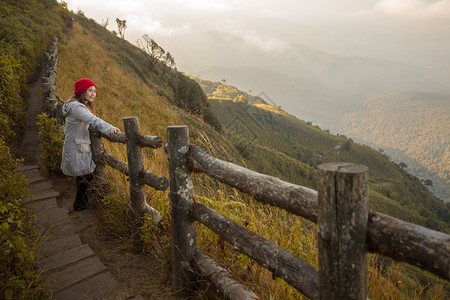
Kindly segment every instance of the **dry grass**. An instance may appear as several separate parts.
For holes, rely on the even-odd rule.
[[[73,83],[81,77],[91,78],[98,85],[98,94],[95,104],[97,113],[100,117],[123,130],[122,118],[132,116],[139,117],[141,133],[159,136],[166,142],[166,126],[180,124],[186,119],[148,86],[122,68],[108,54],[93,37],[76,24],[64,45],[60,45],[61,53],[58,74],[57,94],[64,99],[71,98],[73,91]],[[289,251],[317,268],[318,264],[316,225],[278,209],[262,205],[235,191],[203,176],[198,176],[195,180],[197,199],[237,222]],[[302,295],[280,279],[272,280],[272,274],[245,256],[234,251],[232,247],[203,226],[197,224],[197,241],[202,248],[226,267],[240,280],[249,286],[263,298],[272,299],[303,299]],[[425,287],[414,282],[405,282],[405,273],[401,267],[394,265],[382,270],[377,267],[375,258],[369,257],[368,294],[372,299],[399,299],[405,297],[415,299],[423,297]],[[103,223],[108,225],[110,237],[131,234],[130,214],[125,212],[129,203],[128,194],[128,183],[125,176],[114,170],[107,168],[107,176],[114,184],[113,195],[104,199],[107,209],[102,210]],[[164,230],[165,236],[158,235],[149,224],[140,229],[147,245],[143,247],[152,252],[160,262],[167,262],[170,242],[169,229]],[[144,149],[145,168],[151,172],[168,177],[168,166],[167,157],[163,150]],[[207,133],[200,128],[195,128],[196,143],[212,155],[226,158],[229,154],[227,150],[209,137]],[[169,215],[168,192],[157,192],[147,189],[147,202],[165,215]],[[105,143],[105,147],[110,154],[126,161],[125,145]],[[428,295],[432,299],[437,299],[443,288],[438,286]]]

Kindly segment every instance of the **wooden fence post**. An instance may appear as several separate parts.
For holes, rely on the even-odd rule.
[[[320,299],[366,299],[366,287],[367,265],[366,259],[367,251],[367,243],[366,230],[368,214],[368,170],[367,166],[345,163],[329,163],[318,166],[318,189],[319,211],[318,223],[319,239],[319,261]]]
[[[131,117],[127,118],[123,118],[124,127],[127,140],[126,144],[127,150],[127,157],[129,169],[129,173],[130,197],[133,208],[140,214],[141,208],[146,201],[144,186],[141,179],[141,175],[144,169],[143,164],[142,152],[139,146],[139,134],[140,128],[136,117]]]
[[[192,294],[195,289],[194,284],[195,276],[192,268],[194,253],[196,245],[195,227],[190,215],[190,211],[193,204],[193,185],[191,172],[187,166],[187,156],[189,149],[189,134],[187,126],[167,126],[168,143],[170,196],[171,208],[172,247],[171,251],[172,257],[172,285],[175,289],[179,297],[186,297]]]
[[[137,117],[131,117],[127,118],[123,118],[124,125],[127,142],[126,140],[127,150],[127,156],[129,169],[130,195],[132,206],[138,213],[141,218],[147,213],[150,214],[155,222],[158,223],[163,219],[159,212],[147,204],[146,200],[143,176],[144,178],[144,170],[142,152],[140,145],[141,136],[139,132],[140,130],[138,119]]]
[[[97,183],[101,187],[106,185],[106,181],[104,169],[105,165],[102,159],[102,156],[104,152],[103,144],[101,138],[101,133],[97,129],[89,128],[90,137],[91,143],[92,158],[96,166],[94,173]]]

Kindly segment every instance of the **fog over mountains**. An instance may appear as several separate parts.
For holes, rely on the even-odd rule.
[[[180,70],[188,72],[198,69],[217,65],[234,66],[254,66],[251,62],[260,62],[258,52],[283,50],[293,44],[299,44],[337,54],[353,56],[361,56],[405,62],[411,62],[421,66],[436,68],[450,68],[450,42],[448,38],[450,31],[450,0],[444,0],[318,0],[314,1],[302,0],[193,0],[189,1],[171,0],[130,0],[125,4],[119,0],[66,0],[67,6],[75,12],[81,11],[88,17],[94,19],[101,24],[109,20],[108,30],[118,30],[114,21],[117,18],[128,21],[125,38],[133,43],[144,34],[147,34],[172,53]],[[239,58],[237,54],[241,50],[245,50],[252,55]],[[221,63],[220,59],[227,59]]]
[[[284,109],[300,118],[312,121],[329,129],[336,130],[337,126],[330,119],[341,117],[340,113],[347,113],[356,111],[364,98],[373,93],[397,91],[402,91],[450,93],[450,70],[439,69],[428,69],[414,64],[376,59],[364,57],[336,55],[297,44],[286,45],[280,49],[263,50],[258,47],[249,47],[245,41],[235,36],[225,35],[215,32],[210,32],[204,36],[203,44],[209,47],[219,49],[220,64],[213,65],[187,72],[205,79],[221,81],[222,79],[244,91],[252,90],[252,94],[257,95],[263,92],[269,96],[274,104],[281,105]],[[217,58],[213,61],[203,61],[204,65],[218,63]],[[193,45],[190,51],[197,51]],[[334,116],[330,116],[330,112],[334,112]]]
[[[357,141],[382,149],[397,162],[406,162],[410,172],[424,178],[432,179],[434,183],[433,192],[447,202],[450,198],[450,167],[447,159],[450,154],[450,133],[447,129],[450,123],[450,71],[444,68],[428,68],[409,63],[355,56],[338,55],[296,44],[270,50],[255,47],[250,49],[246,42],[238,37],[209,32],[203,43],[221,49],[221,64],[196,70],[189,73],[204,79],[226,82],[253,95],[261,95],[266,101],[275,106],[281,105],[283,109],[303,120],[310,121],[324,129],[329,129],[333,132],[347,135]],[[373,98],[382,100],[380,106],[374,105]],[[430,138],[437,141],[430,144]]]
[[[115,18],[128,21],[125,37],[132,44],[146,33],[174,57],[178,70],[206,80],[225,80],[230,84],[253,95],[266,94],[269,102],[300,118],[336,133],[363,136],[348,127],[349,118],[373,108],[366,103],[375,93],[377,99],[386,99],[408,105],[410,99],[418,99],[425,116],[434,116],[425,103],[435,98],[445,99],[439,103],[444,113],[439,115],[436,130],[426,130],[427,134],[438,132],[440,142],[434,144],[443,149],[444,157],[436,156],[431,160],[449,161],[445,158],[450,154],[450,134],[445,126],[449,123],[450,104],[447,100],[450,91],[450,0],[372,0],[350,1],[319,0],[315,1],[297,0],[248,0],[244,1],[226,0],[194,0],[190,1],[168,0],[129,0],[125,6],[120,0],[67,0],[70,9],[79,10],[100,23],[110,19],[108,30],[116,30]],[[383,128],[385,120],[395,119],[397,114],[389,113],[389,118],[384,119],[371,116],[371,123],[376,122],[371,128],[359,127],[359,131],[368,131],[372,128]],[[384,145],[378,135],[376,146],[368,134],[363,141],[375,147],[397,150],[392,143]],[[444,171],[443,185],[450,186],[450,165]],[[411,164],[422,170],[429,157],[423,157],[423,162],[411,160]],[[426,138],[414,133],[408,138],[419,141],[422,146]],[[421,149],[418,153],[438,153],[432,149]],[[422,176],[437,176],[434,172],[421,171]],[[408,155],[401,153],[398,157],[407,160]],[[390,110],[389,105],[383,104],[383,108]],[[392,135],[392,128],[385,135]],[[450,191],[446,197],[450,200]]]
[[[245,91],[251,89],[254,94],[264,92],[290,112],[302,118],[321,123],[321,119],[314,119],[318,111],[328,107],[344,109],[350,102],[350,108],[354,108],[359,99],[373,92],[392,91],[421,91],[445,93],[450,91],[450,4],[450,0],[376,0],[344,1],[322,0],[313,1],[299,0],[248,0],[244,1],[224,0],[194,0],[190,1],[168,0],[129,0],[125,6],[120,0],[67,0],[70,10],[81,11],[101,24],[108,20],[108,29],[117,31],[116,18],[127,21],[125,38],[133,44],[146,33],[174,57],[178,70],[194,75],[200,75],[208,79],[219,80],[223,79]]]

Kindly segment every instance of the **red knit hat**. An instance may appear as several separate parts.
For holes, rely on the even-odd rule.
[[[89,79],[85,78],[82,78],[75,82],[75,88],[74,93],[76,97],[92,86],[95,86],[97,89],[97,87],[94,83],[94,82]]]

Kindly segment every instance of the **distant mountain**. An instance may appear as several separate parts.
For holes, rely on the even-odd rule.
[[[241,67],[237,68],[229,67],[214,67],[195,72],[205,79],[220,81],[224,79],[229,83],[243,91],[252,90],[251,95],[258,96],[262,94],[267,96],[269,102],[273,105],[280,105],[286,110],[300,118],[306,120],[314,121],[314,123],[319,124],[321,120],[335,119],[334,122],[337,122],[343,114],[349,110],[353,111],[355,107],[353,103],[355,98],[352,94],[329,86],[324,83],[312,78],[288,75],[281,73],[253,67]],[[349,99],[349,101],[341,101],[338,99]]]
[[[410,172],[422,178],[430,178],[434,184],[433,191],[443,199],[450,200],[450,194],[448,181],[449,171],[448,166],[449,144],[450,139],[448,131],[449,126],[450,94],[423,92],[389,91],[373,93],[358,97],[353,93],[346,91],[338,90],[312,78],[294,77],[272,71],[255,68],[233,68],[217,67],[204,70],[203,77],[212,78],[219,72],[228,83],[241,82],[243,86],[253,89],[251,95],[256,96],[263,94],[268,96],[267,102],[275,106],[281,105],[284,110],[294,114],[301,119],[311,121],[323,128],[336,133],[342,133],[359,141],[377,148],[382,148],[397,162],[405,162],[409,167]],[[255,90],[255,86],[263,86],[263,90]]]
[[[199,83],[207,94],[213,111],[224,128],[224,132],[249,164],[258,171],[275,176],[290,182],[315,188],[318,164],[336,161],[354,162],[367,165],[369,169],[370,185],[370,200],[369,204],[372,209],[412,222],[431,227],[436,226],[446,231],[450,224],[450,209],[429,191],[418,178],[406,172],[404,168],[392,162],[384,153],[356,143],[352,140],[342,135],[333,135],[328,131],[324,131],[311,123],[300,120],[285,111],[280,107],[262,103],[253,103],[254,98],[250,96],[244,101],[233,101],[240,95],[248,96],[246,92],[240,91],[232,86],[218,82],[211,82],[198,79]],[[215,97],[216,91],[220,91],[220,98]],[[228,98],[225,91],[229,91]]]
[[[381,91],[417,91],[450,92],[450,86],[446,78],[442,78],[435,72],[413,64],[377,59],[366,57],[335,55],[322,51],[313,49],[300,45],[293,45],[293,49],[297,54],[293,61],[292,66],[299,69],[296,73],[293,69],[292,74],[302,73],[327,84],[328,86],[350,92],[358,96]]]
[[[450,155],[450,94],[400,92],[394,93],[383,93],[373,94],[365,99],[363,110],[348,114],[342,120],[342,132],[356,140],[363,142],[377,148],[383,148],[395,161],[406,163],[410,172],[422,178],[431,179],[433,183],[433,191],[444,200],[450,201],[450,167],[449,163]]]
[[[405,149],[414,140],[418,143],[425,143],[415,138],[418,134],[409,129],[413,127],[405,121],[415,122],[419,119],[426,123],[435,119],[426,103],[422,102],[427,117],[409,114],[409,119],[401,118],[395,114],[404,111],[409,111],[411,102],[404,101],[403,96],[407,94],[419,99],[424,95],[441,94],[447,99],[438,103],[444,109],[448,109],[449,101],[446,95],[450,95],[449,69],[445,66],[439,69],[427,69],[413,64],[362,57],[338,55],[296,44],[286,45],[277,50],[265,51],[247,45],[237,37],[227,37],[214,33],[209,33],[216,43],[225,45],[232,54],[222,56],[226,66],[214,66],[195,71],[201,78],[219,81],[223,79],[228,83],[244,91],[251,90],[251,95],[256,96],[265,95],[267,102],[275,106],[279,105],[285,110],[304,120],[310,121],[325,129],[345,134],[367,144],[384,149],[393,159],[407,163],[410,171],[419,176],[433,180],[435,192],[444,199],[450,199],[450,194],[444,168],[440,167],[441,171],[437,171],[435,160],[447,161],[440,154],[450,138],[438,138],[439,142],[428,143],[427,150],[411,147],[406,154]],[[368,107],[366,100],[381,94],[388,95],[389,100],[397,109],[384,104],[378,109],[375,104]],[[360,117],[367,116],[369,109],[379,114],[382,109],[386,118],[370,118],[371,128],[355,124],[361,123]],[[397,144],[387,141],[397,134],[391,131],[383,132],[378,128],[385,128],[387,123],[392,124],[390,129],[403,132],[402,142],[408,139],[408,143]],[[434,132],[438,135],[446,128],[445,121],[436,124],[436,131],[429,131],[431,127],[427,126],[427,140],[434,138]],[[234,48],[228,47],[230,43],[238,46]],[[371,134],[376,125],[377,129],[376,133]],[[236,60],[231,62],[228,57],[232,57]],[[409,130],[401,130],[405,125]]]
[[[302,119],[309,120],[321,126],[332,130],[336,130],[336,124],[344,113],[357,111],[365,98],[372,93],[400,91],[450,93],[450,83],[446,75],[450,75],[450,69],[444,66],[440,69],[428,69],[409,63],[390,61],[365,57],[338,55],[296,44],[288,44],[272,50],[262,49],[238,37],[209,31],[204,37],[203,45],[221,45],[221,53],[216,53],[220,60],[205,59],[203,65],[207,67],[188,71],[194,76],[209,80],[218,81],[225,79],[232,85],[244,91],[251,89],[254,95],[264,92],[276,103]]]
[[[331,87],[365,94],[381,90],[414,90],[440,92],[450,92],[450,86],[447,79],[450,71],[449,66],[443,66],[439,69],[427,69],[411,63],[376,59],[368,57],[341,55],[305,46],[300,44],[288,43],[277,45],[266,45],[234,35],[213,31],[205,31],[195,36],[184,37],[176,45],[184,45],[183,49],[189,48],[189,53],[200,53],[204,55],[191,57],[192,62],[185,66],[185,71],[195,76],[203,74],[205,70],[211,74],[210,68],[228,67],[241,69],[249,67],[272,71],[294,77],[309,78],[325,83]],[[244,90],[250,88],[241,85],[238,80],[233,80],[232,84]],[[210,80],[220,80],[221,74],[214,72],[216,76]]]

